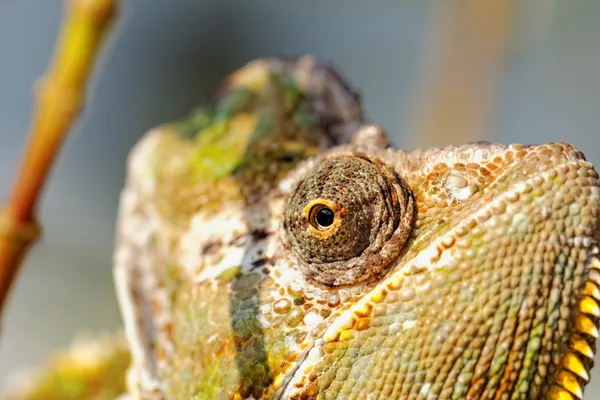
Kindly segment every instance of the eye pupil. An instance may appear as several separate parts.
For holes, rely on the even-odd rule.
[[[311,207],[308,213],[308,221],[313,228],[319,231],[327,231],[334,224],[335,220],[335,213],[333,209],[322,203],[317,203]]]
[[[326,207],[325,207],[318,209],[316,216],[316,221],[320,226],[324,227],[328,227],[332,225],[334,220],[334,212],[330,209]]]

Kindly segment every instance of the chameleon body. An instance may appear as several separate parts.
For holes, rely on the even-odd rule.
[[[254,61],[228,78],[212,105],[194,113],[187,121],[158,127],[141,140],[131,154],[127,182],[121,198],[114,272],[132,360],[127,377],[130,399],[581,399],[592,365],[600,315],[600,262],[598,256],[600,190],[598,174],[579,150],[565,143],[532,146],[479,143],[408,152],[392,149],[380,128],[364,123],[359,99],[332,71],[308,56],[295,60],[266,59]]]

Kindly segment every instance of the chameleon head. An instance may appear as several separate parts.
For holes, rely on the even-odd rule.
[[[598,174],[577,149],[564,143],[535,146],[476,144],[410,152],[392,150],[381,132],[368,127],[350,138],[361,116],[355,99],[331,73],[319,67],[304,75],[303,60],[286,64],[276,60],[247,66],[230,78],[255,91],[254,101],[226,103],[190,140],[160,130],[144,139],[131,156],[129,181],[122,197],[115,271],[118,293],[133,358],[131,387],[159,398],[396,399],[524,398],[581,399],[592,363],[600,316],[600,264],[598,257],[600,193]],[[306,126],[302,107],[285,108],[288,100],[302,98],[286,89],[281,97],[268,95],[264,82],[289,83],[262,79],[273,69],[307,82],[312,115],[328,116]],[[198,160],[214,160],[214,164],[198,164]],[[296,146],[299,131],[303,146]],[[267,154],[270,164],[259,162]]]

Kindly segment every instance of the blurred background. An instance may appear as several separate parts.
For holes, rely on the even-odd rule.
[[[593,0],[490,1],[483,7],[475,1],[428,1],[397,4],[349,1],[253,2],[168,0],[121,0],[121,14],[95,72],[85,111],[76,124],[51,175],[40,210],[45,235],[28,256],[11,295],[3,325],[0,346],[0,388],[11,372],[36,364],[57,348],[67,346],[76,334],[112,331],[121,326],[111,276],[114,223],[119,193],[123,185],[127,152],[143,134],[154,125],[180,118],[205,99],[222,77],[254,58],[273,55],[294,56],[310,53],[332,64],[362,95],[368,117],[388,129],[395,147],[407,149],[482,139],[508,144],[568,141],[581,148],[591,162],[600,163],[600,2]],[[63,0],[0,0],[0,194],[4,202],[19,163],[32,110],[34,81],[43,73],[52,53],[63,9]],[[600,398],[600,367],[586,392],[586,399]]]

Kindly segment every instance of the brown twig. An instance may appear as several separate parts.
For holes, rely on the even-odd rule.
[[[116,12],[116,0],[67,0],[66,5],[66,12],[52,63],[36,89],[37,99],[36,108],[29,132],[29,143],[9,201],[0,212],[0,314],[3,309],[7,295],[20,264],[28,249],[38,237],[39,231],[35,216],[37,202],[53,162],[70,127],[81,109],[85,90],[105,33]]]

